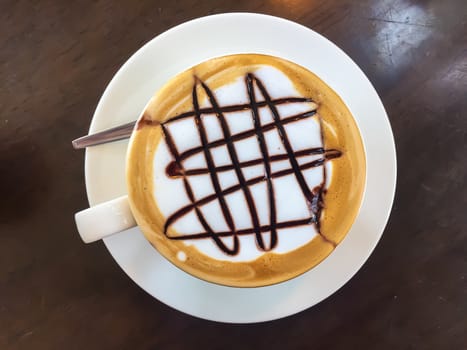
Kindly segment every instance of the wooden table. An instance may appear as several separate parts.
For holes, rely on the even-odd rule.
[[[293,0],[155,1],[4,1],[0,1],[0,189],[0,349],[391,349],[467,349],[467,2],[463,0],[425,1],[402,0],[318,1]],[[398,154],[398,187],[392,215],[382,239],[369,260],[355,277],[333,296],[305,312],[277,321],[253,325],[228,325],[200,320],[173,310],[146,294],[120,270],[102,243],[83,245],[76,231],[72,214],[87,206],[83,172],[83,152],[71,150],[71,139],[86,133],[95,107],[106,85],[125,60],[144,43],[170,27],[196,17],[228,11],[253,11],[282,16],[303,24],[325,35],[349,54],[370,78],[384,102],[394,131]]]

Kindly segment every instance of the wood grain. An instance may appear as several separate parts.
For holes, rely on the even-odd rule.
[[[0,349],[420,349],[467,349],[467,156],[467,2],[463,0],[380,0],[338,1],[273,0],[87,1],[4,1],[0,1],[0,196]],[[286,17],[322,33],[341,47],[358,63],[373,83],[385,103],[394,131],[398,153],[398,187],[392,216],[381,241],[369,260],[355,277],[337,293],[317,306],[292,317],[264,324],[232,326],[199,320],[171,309],[143,292],[117,266],[101,243],[86,246],[80,241],[73,222],[73,213],[87,206],[83,175],[83,153],[72,149],[70,141],[86,133],[98,99],[115,72],[136,49],[159,33],[188,19],[228,11],[253,11]]]

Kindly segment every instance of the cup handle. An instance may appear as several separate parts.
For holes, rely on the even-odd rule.
[[[127,195],[102,203],[79,212],[75,214],[75,220],[79,234],[85,243],[90,243],[127,229],[137,225],[132,213],[129,204],[128,197]]]

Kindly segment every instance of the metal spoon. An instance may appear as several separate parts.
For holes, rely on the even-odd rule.
[[[136,121],[132,121],[132,122],[112,128],[93,134],[87,135],[79,138],[72,141],[73,149],[80,149],[92,146],[129,138],[133,130]]]

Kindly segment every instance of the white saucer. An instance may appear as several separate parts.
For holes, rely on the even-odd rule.
[[[367,185],[361,210],[353,227],[345,239],[325,261],[307,273],[290,281],[272,286],[250,289],[224,287],[199,280],[179,270],[159,255],[144,238],[138,227],[105,239],[105,244],[120,267],[143,289],[162,302],[178,310],[197,317],[223,322],[242,323],[266,321],[288,316],[310,307],[331,295],[346,283],[361,267],[376,246],[388,219],[394,197],[396,178],[396,157],[392,131],[382,103],[370,82],[354,62],[334,44],[315,32],[298,24],[279,18],[264,15],[244,13],[231,13],[200,18],[180,25],[158,36],[141,48],[121,67],[104,92],[93,117],[90,133],[135,120],[150,98],[169,78],[191,66],[213,57],[229,54],[254,52],[279,56],[297,63],[316,73],[340,95],[354,115],[361,131],[367,154]],[[85,172],[88,198],[91,205],[115,198],[126,193],[124,174],[127,140],[91,148],[86,151]]]

